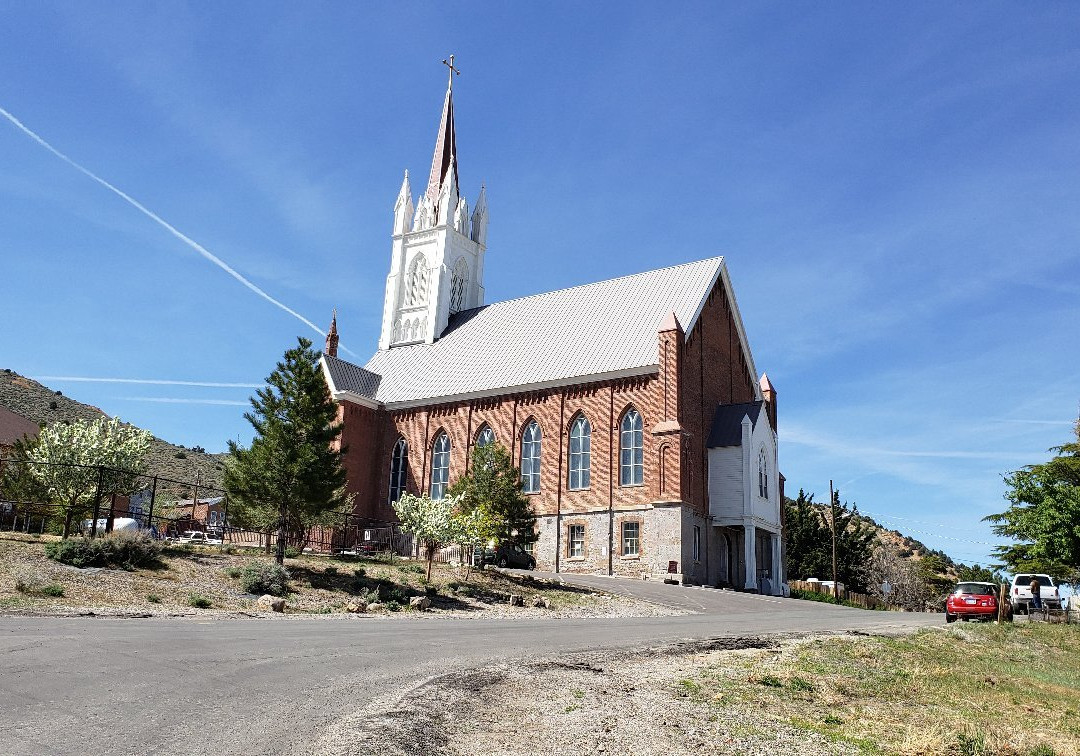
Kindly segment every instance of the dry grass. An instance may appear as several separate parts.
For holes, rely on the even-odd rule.
[[[826,637],[787,644],[779,650],[739,652],[712,659],[690,676],[675,683],[674,690],[725,707],[764,712],[773,720],[814,732],[870,753],[933,754],[1080,754],[1080,627],[1032,623],[1021,625],[960,626],[895,638],[857,637]]]

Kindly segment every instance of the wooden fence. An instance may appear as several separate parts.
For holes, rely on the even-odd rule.
[[[878,599],[868,595],[845,590],[840,590],[838,595],[840,599],[860,607],[870,609],[882,609],[887,607]],[[815,581],[790,580],[788,585],[791,589],[828,595],[833,596],[832,586]]]

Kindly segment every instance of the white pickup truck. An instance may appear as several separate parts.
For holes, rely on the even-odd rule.
[[[1014,577],[1010,593],[1010,600],[1014,612],[1027,613],[1032,600],[1032,593],[1030,584],[1033,579],[1038,580],[1040,587],[1039,594],[1043,604],[1050,609],[1060,609],[1062,605],[1060,593],[1052,577],[1045,574],[1032,574],[1018,574]]]

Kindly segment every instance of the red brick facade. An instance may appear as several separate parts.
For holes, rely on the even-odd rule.
[[[389,477],[394,444],[402,437],[408,445],[407,490],[426,494],[430,489],[432,446],[439,432],[446,432],[451,442],[449,479],[451,483],[466,471],[478,432],[486,423],[520,466],[522,432],[535,419],[542,432],[540,491],[529,495],[540,523],[541,535],[534,552],[540,569],[631,574],[663,571],[670,560],[680,562],[680,571],[691,573],[693,528],[706,529],[708,510],[705,442],[716,405],[754,400],[757,384],[745,358],[735,311],[722,276],[716,282],[690,332],[685,334],[672,316],[657,328],[659,364],[655,373],[637,377],[600,381],[459,401],[448,401],[401,409],[373,408],[346,401],[339,406],[343,442],[348,448],[346,464],[356,515],[379,520],[395,519],[389,500]],[[637,409],[643,420],[644,467],[642,484],[624,487],[619,480],[620,423],[628,410]],[[570,490],[568,479],[569,429],[580,414],[591,424],[590,483],[584,490]],[[639,522],[639,554],[623,554],[622,526],[624,522]],[[571,557],[567,537],[570,525],[585,525],[585,556]]]

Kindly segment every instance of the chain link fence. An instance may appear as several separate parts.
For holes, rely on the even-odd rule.
[[[235,506],[231,514],[228,492],[199,481],[180,481],[102,466],[0,458],[0,530],[30,533],[97,537],[119,530],[139,530],[154,537],[178,542],[272,550],[277,541],[277,527],[245,527]],[[306,527],[295,521],[286,522],[287,549],[330,554],[414,554],[413,538],[394,523],[359,517],[349,511],[322,517],[322,524]]]

